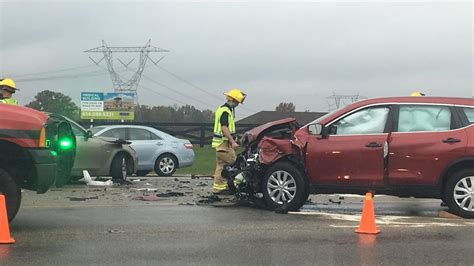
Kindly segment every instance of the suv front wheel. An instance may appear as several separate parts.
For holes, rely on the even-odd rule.
[[[445,187],[444,196],[445,200],[448,205],[451,212],[464,218],[474,218],[474,169],[465,169],[457,172],[453,174],[447,182]]]
[[[288,162],[278,162],[268,169],[262,180],[262,190],[264,199],[268,207],[275,209],[282,206],[286,202],[288,210],[295,211],[302,207],[308,198],[309,194],[309,185],[306,179],[301,172],[295,166]]]

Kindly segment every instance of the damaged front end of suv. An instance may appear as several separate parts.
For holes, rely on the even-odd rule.
[[[240,201],[250,202],[257,205],[263,205],[268,208],[273,209],[284,206],[287,210],[297,210],[305,203],[309,195],[308,182],[304,172],[302,148],[303,147],[295,136],[296,132],[300,127],[294,118],[287,118],[262,125],[251,130],[245,133],[241,139],[241,143],[245,150],[237,156],[236,160],[233,164],[225,166],[221,176],[227,178],[230,190],[234,190],[237,198]]]

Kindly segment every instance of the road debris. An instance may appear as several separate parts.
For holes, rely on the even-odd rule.
[[[150,192],[154,192],[158,191],[158,188],[132,188],[129,190],[135,191],[139,191]]]
[[[137,196],[132,198],[132,200],[151,201],[154,201],[165,200],[155,195],[143,195],[141,196]]]
[[[94,196],[92,197],[66,197],[64,198],[69,198],[70,201],[84,201],[92,199],[98,199],[98,196]]]
[[[113,181],[112,180],[102,181],[93,181],[92,178],[87,170],[83,170],[83,178],[87,185],[90,186],[111,186],[113,185]]]
[[[155,196],[162,197],[180,197],[184,196],[184,193],[180,192],[176,192],[172,191],[171,192],[167,192],[158,194]]]
[[[125,233],[125,231],[115,229],[111,229],[111,230],[106,231],[109,233]]]

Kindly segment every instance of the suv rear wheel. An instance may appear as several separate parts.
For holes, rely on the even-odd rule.
[[[21,188],[17,185],[15,181],[9,173],[4,170],[0,168],[0,194],[3,194],[5,197],[8,220],[11,222],[18,212],[21,202]]]
[[[457,172],[453,174],[447,182],[445,188],[444,194],[444,198],[449,207],[450,210],[455,214],[465,218],[474,218],[474,169],[465,169]]]
[[[303,206],[309,195],[309,186],[307,180],[299,170],[295,166],[288,162],[279,162],[270,167],[266,172],[262,181],[262,189],[264,200],[268,206],[274,209],[282,206],[286,201],[288,210],[293,211],[297,210]]]

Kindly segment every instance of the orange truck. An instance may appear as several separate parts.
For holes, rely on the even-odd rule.
[[[47,114],[30,108],[5,104],[0,103],[0,193],[5,195],[9,222],[15,217],[21,205],[21,189],[35,190],[38,194],[44,193],[53,185],[63,185],[68,181],[75,156],[75,138],[70,124],[64,118],[51,114]]]

